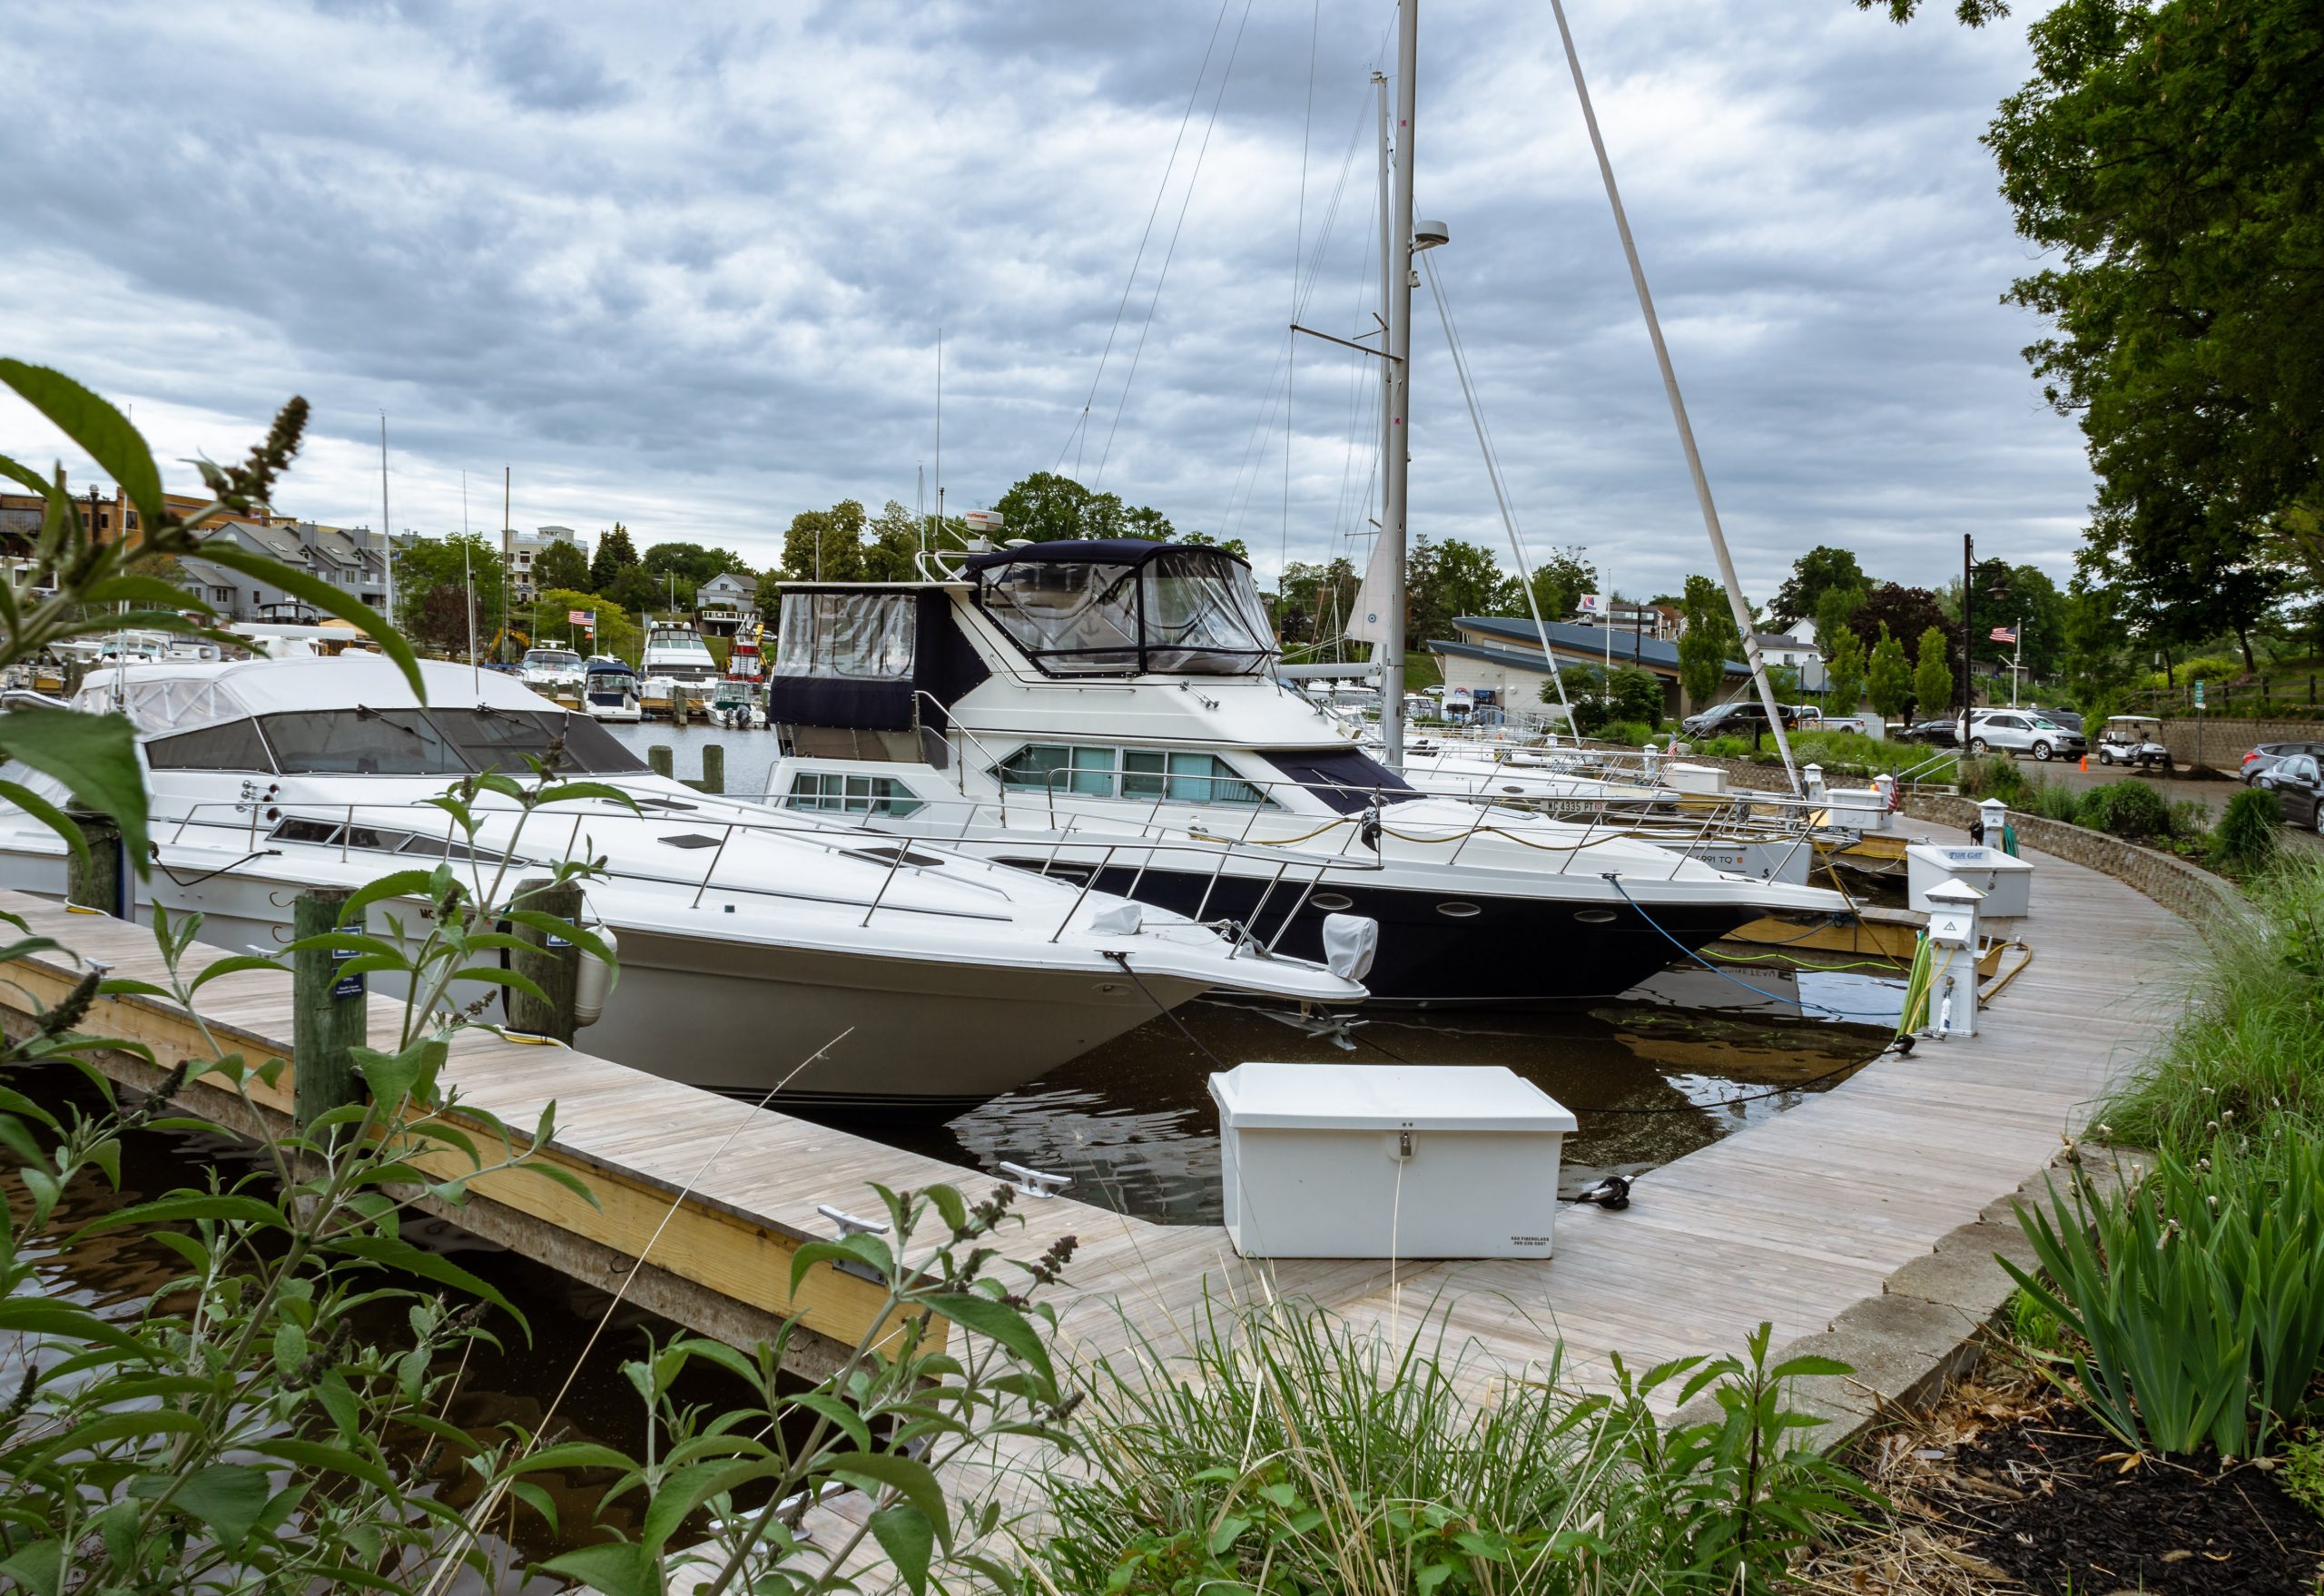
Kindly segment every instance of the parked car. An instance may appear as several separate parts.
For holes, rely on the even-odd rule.
[[[1767,730],[1768,723],[1764,705],[1755,699],[1743,699],[1710,707],[1681,721],[1681,734],[1692,741],[1725,735],[1750,735]],[[1780,705],[1787,729],[1820,715],[1813,706]]]
[[[2043,763],[2056,757],[2078,757],[2087,751],[2087,743],[2082,733],[2025,710],[1979,710],[1972,715],[1968,730],[1970,752],[1982,754],[1993,750],[2013,754],[2030,752],[2036,760]]]
[[[2309,742],[2276,742],[2258,744],[2242,757],[2240,776],[2246,785],[2253,785],[2256,777],[2292,754],[2324,754],[2324,743]]]
[[[1935,719],[1924,721],[1905,726],[1896,734],[1896,740],[1945,747],[1957,747],[1959,740],[1956,722],[1950,719]]]
[[[2027,704],[2024,708],[2024,713],[2050,720],[2061,725],[2077,729],[2084,725],[2083,713],[2073,706],[2061,704],[2055,705]]]
[[[2162,743],[2161,723],[2150,716],[2110,716],[2099,738],[2095,750],[2102,765],[2123,764],[2135,767],[2170,769],[2172,762],[2168,747]]]
[[[2253,787],[2275,792],[2280,813],[2285,822],[2324,832],[2324,766],[2319,765],[2319,754],[2310,752],[2296,752],[2284,754],[2249,781]]]

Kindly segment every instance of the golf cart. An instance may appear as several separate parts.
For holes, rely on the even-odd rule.
[[[2122,715],[2108,718],[2095,748],[2102,764],[2171,769],[2171,755],[2161,740],[2162,726],[2153,717]]]

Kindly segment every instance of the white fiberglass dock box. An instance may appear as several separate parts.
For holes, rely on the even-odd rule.
[[[1251,1257],[1539,1258],[1551,1256],[1562,1138],[1576,1128],[1576,1118],[1537,1087],[1503,1067],[1251,1063],[1209,1077],[1220,1117],[1225,1225],[1238,1253]]]
[[[1979,911],[1984,919],[2010,919],[2029,916],[2034,867],[2030,862],[1989,846],[1965,844],[1916,843],[1906,848],[1909,905],[1915,910],[1929,912],[1928,891],[1946,881],[1958,881],[1984,894]]]

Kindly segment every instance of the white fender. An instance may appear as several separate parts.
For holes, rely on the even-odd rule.
[[[576,980],[575,1018],[576,1027],[588,1027],[602,1019],[605,1005],[615,981],[615,967],[585,949],[581,952]],[[587,928],[605,944],[609,952],[618,955],[617,934],[608,926],[600,924]]]

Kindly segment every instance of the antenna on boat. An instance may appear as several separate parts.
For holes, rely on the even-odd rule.
[[[503,615],[499,630],[500,663],[505,666],[507,663],[510,620],[510,571],[513,529],[511,525],[510,504],[511,468],[504,463],[504,501],[502,548]]]
[[[380,466],[382,507],[381,529],[387,617],[388,625],[395,625],[395,596],[392,561],[392,539],[389,504],[387,419],[383,408],[380,412]]]
[[[468,487],[465,468],[462,473],[463,532],[462,541],[464,582],[466,596],[468,645],[472,671],[472,685],[480,687],[476,646],[476,611],[471,554],[472,545],[468,502]]]

